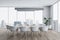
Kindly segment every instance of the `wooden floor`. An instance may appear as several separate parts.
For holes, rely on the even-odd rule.
[[[17,33],[19,32],[13,33],[15,34],[11,36],[7,39],[10,40],[60,40],[60,33],[53,31],[49,30],[48,32],[23,32]]]

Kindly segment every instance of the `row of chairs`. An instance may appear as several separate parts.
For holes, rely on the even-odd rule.
[[[17,27],[19,26],[14,27],[7,25],[7,29],[11,30],[10,31],[16,30],[25,31],[23,32],[28,31],[40,31],[44,25],[39,24],[41,25],[37,26],[35,25],[33,26],[29,26],[31,27],[26,26],[22,27],[24,26],[21,26]]]

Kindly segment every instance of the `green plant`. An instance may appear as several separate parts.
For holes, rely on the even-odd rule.
[[[52,18],[47,18],[45,17],[44,19],[44,23],[46,26],[50,24],[50,19]]]

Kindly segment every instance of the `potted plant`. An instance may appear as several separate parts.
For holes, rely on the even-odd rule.
[[[46,18],[45,16],[44,20],[43,18],[45,26],[43,27],[43,31],[48,31],[48,27],[50,24],[50,19],[52,18]]]

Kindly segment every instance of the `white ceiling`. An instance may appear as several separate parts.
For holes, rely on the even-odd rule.
[[[38,7],[40,8],[40,7],[53,5],[54,3],[58,1],[59,0],[0,0],[0,6],[4,6],[15,7],[28,8],[26,7],[31,8],[31,7],[33,8],[36,7],[34,8]]]

